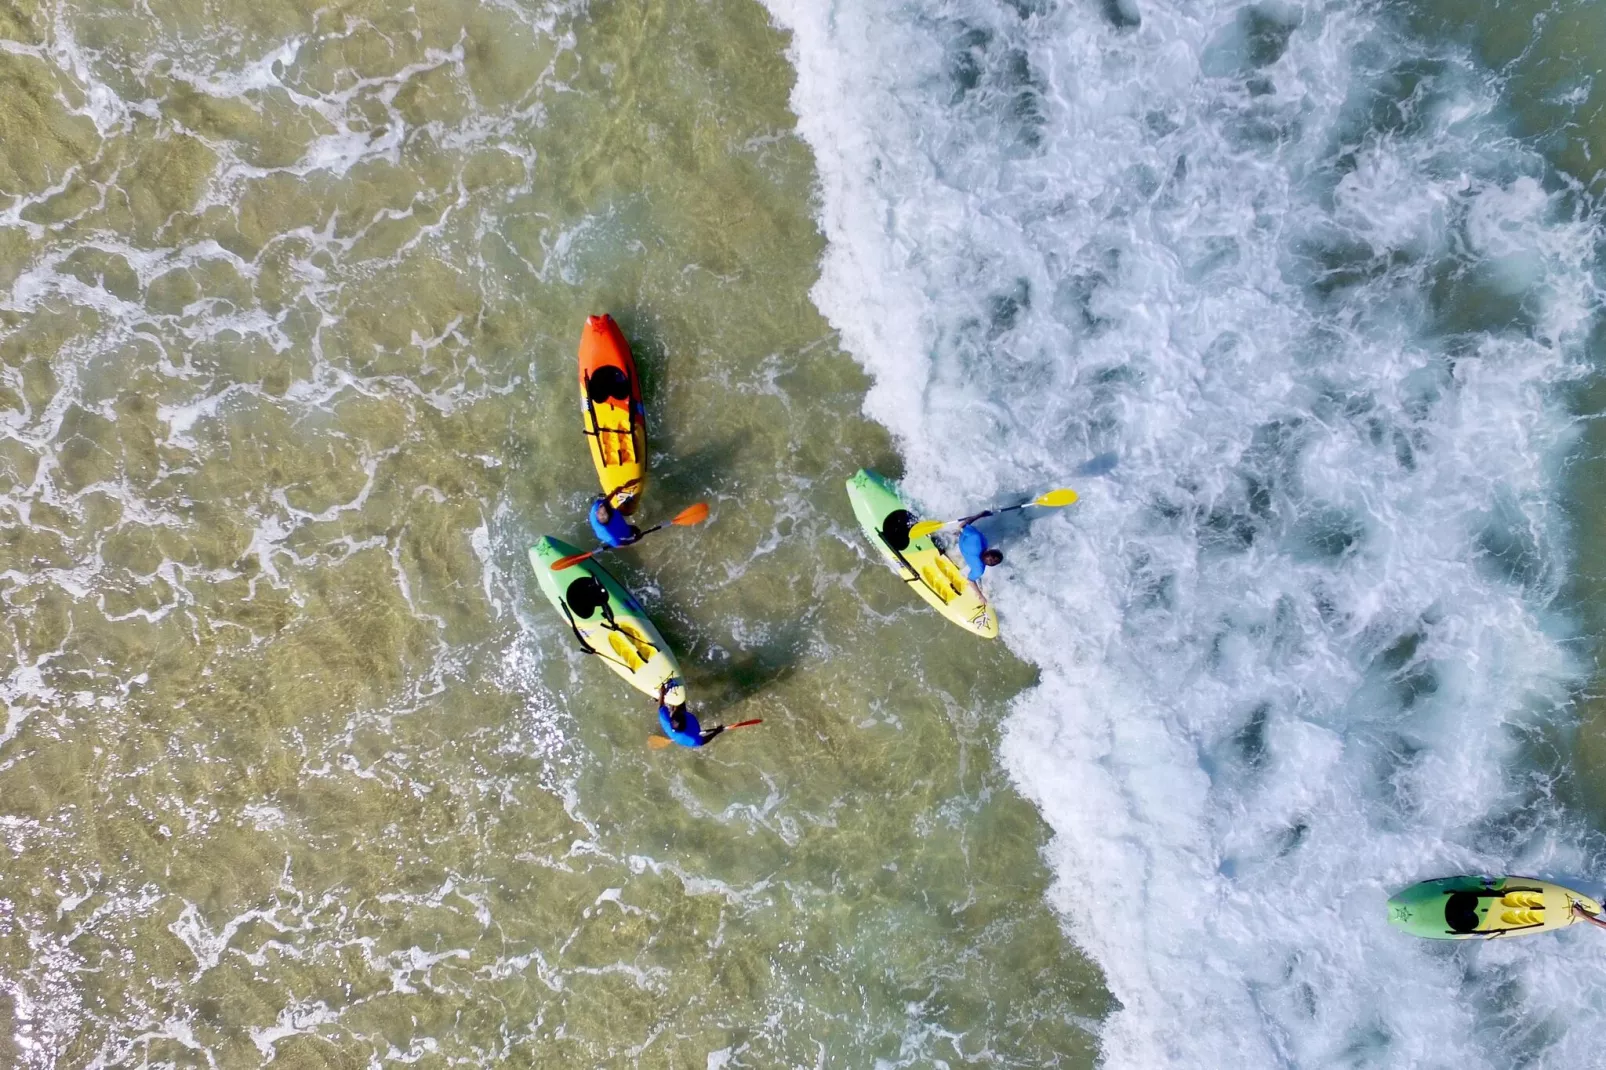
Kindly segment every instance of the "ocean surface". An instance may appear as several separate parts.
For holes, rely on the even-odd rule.
[[[1521,872],[1606,891],[1606,447],[1601,274],[1606,14],[1583,0],[1244,3],[1240,0],[421,0],[406,6],[0,0],[0,1065],[24,1067],[687,1067],[1586,1068],[1606,1045],[1601,934],[1588,927],[1502,944],[1425,944],[1386,927],[1382,901],[1403,883],[1458,872]],[[706,500],[713,515],[608,558],[678,651],[704,721],[765,720],[698,752],[651,750],[652,704],[581,653],[536,586],[524,549],[544,533],[581,543],[594,477],[580,432],[574,353],[587,314],[615,316],[642,369],[652,436],[645,524]],[[1001,641],[980,642],[914,600],[858,533],[842,484],[861,465],[898,478],[929,516],[954,515],[1072,485],[1080,503],[992,522]]]

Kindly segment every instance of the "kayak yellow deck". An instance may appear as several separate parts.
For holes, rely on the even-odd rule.
[[[943,616],[976,635],[991,639],[998,635],[997,618],[978,586],[968,580],[964,572],[930,536],[909,539],[909,529],[917,520],[890,482],[876,473],[861,468],[847,484],[849,497],[862,529],[909,586]]]

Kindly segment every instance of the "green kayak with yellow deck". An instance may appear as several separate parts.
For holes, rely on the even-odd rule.
[[[1584,919],[1573,909],[1575,905],[1594,918],[1602,915],[1601,903],[1576,891],[1550,882],[1517,876],[1458,876],[1420,882],[1397,893],[1388,900],[1390,924],[1416,936],[1432,939],[1483,939],[1527,935],[1559,929]]]
[[[980,589],[929,534],[912,538],[910,529],[918,519],[890,481],[871,470],[860,469],[847,483],[847,491],[856,517],[868,538],[903,580],[919,596],[949,620],[978,636],[992,639],[998,635],[998,619]]]
[[[528,553],[542,590],[567,623],[582,649],[598,658],[641,692],[656,699],[661,686],[667,681],[673,682],[665,698],[673,705],[686,701],[679,664],[671,650],[634,597],[594,559],[587,559],[555,572],[551,567],[558,559],[583,553],[579,548],[548,535],[531,547]]]

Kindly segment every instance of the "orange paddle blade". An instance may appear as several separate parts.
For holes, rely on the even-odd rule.
[[[647,745],[653,749],[663,749],[671,746],[671,740],[663,736],[649,736],[647,740]]]
[[[579,554],[567,556],[554,561],[550,567],[552,571],[560,571],[592,557],[597,551],[593,550]]]
[[[763,722],[761,718],[756,718],[738,722],[725,726],[726,730],[742,727],[761,724]]]

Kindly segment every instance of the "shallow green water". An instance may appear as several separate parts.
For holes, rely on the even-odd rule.
[[[897,474],[893,444],[857,414],[865,383],[807,299],[819,255],[808,153],[792,135],[783,40],[747,0],[534,9],[431,1],[402,11],[386,4],[0,8],[0,287],[0,595],[7,609],[0,767],[0,1062],[22,1065],[447,1066],[507,1057],[514,1066],[1090,1065],[1105,995],[1045,904],[1044,827],[990,757],[1005,700],[1032,677],[999,646],[978,643],[913,601],[858,539],[841,483],[861,463]],[[701,497],[714,507],[705,529],[665,533],[611,562],[679,650],[706,718],[766,720],[698,755],[648,750],[649,704],[577,652],[531,580],[523,548],[544,532],[575,540],[594,480],[577,426],[573,360],[584,315],[608,310],[622,323],[643,370],[653,431],[648,521]]]

